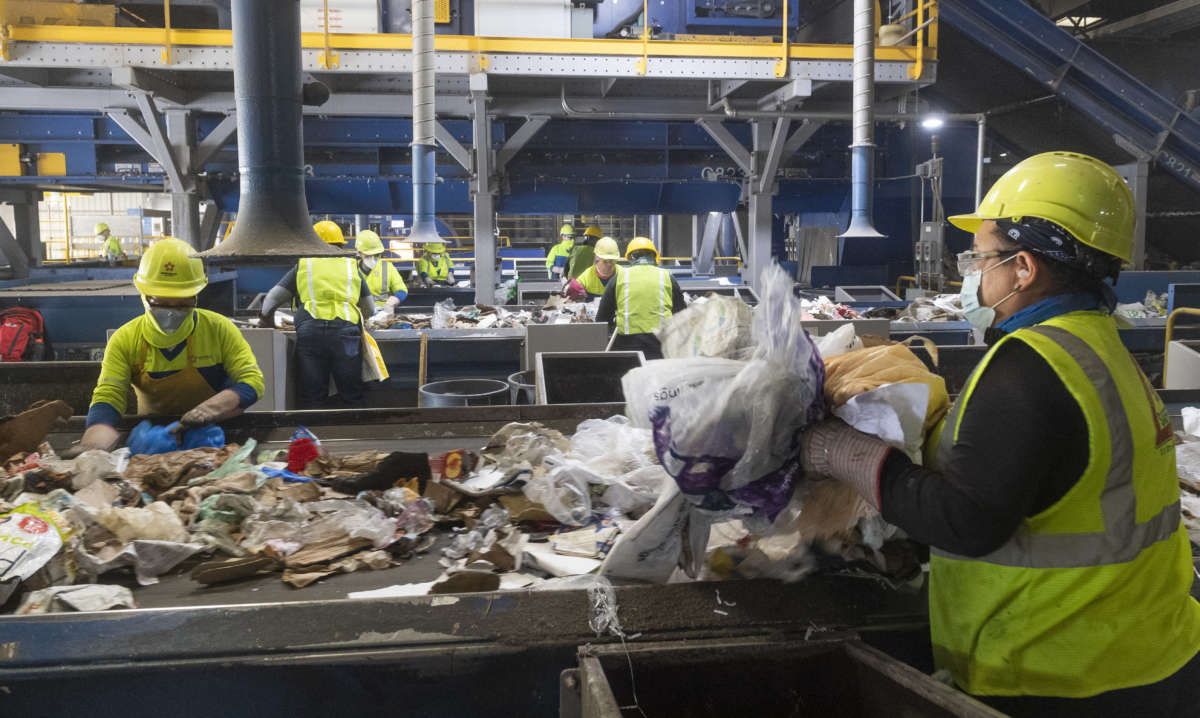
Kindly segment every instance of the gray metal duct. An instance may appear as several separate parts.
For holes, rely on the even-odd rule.
[[[346,251],[322,241],[312,229],[305,193],[302,118],[300,0],[232,0],[233,69],[237,115],[240,194],[238,212],[232,234],[214,248],[199,255],[214,261],[266,261],[305,256],[344,255]]]
[[[854,0],[854,29],[851,169],[852,181],[850,224],[841,237],[883,237],[873,226],[874,162],[874,107],[875,0]]]
[[[415,242],[441,242],[436,228],[434,191],[436,178],[435,99],[434,0],[412,0],[413,33],[413,110],[412,175],[414,224],[408,238]]]

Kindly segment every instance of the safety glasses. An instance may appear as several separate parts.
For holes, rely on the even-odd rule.
[[[983,261],[987,259],[1014,255],[1021,250],[1009,250],[975,251],[969,250],[959,253],[956,257],[959,274],[964,277],[978,269],[978,265]]]

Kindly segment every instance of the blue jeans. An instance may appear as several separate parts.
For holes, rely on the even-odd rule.
[[[320,408],[326,403],[330,378],[332,377],[342,402],[347,406],[356,408],[364,405],[361,371],[361,331],[358,326],[341,320],[322,320],[310,318],[297,323],[297,361],[299,369],[299,404],[301,409]]]

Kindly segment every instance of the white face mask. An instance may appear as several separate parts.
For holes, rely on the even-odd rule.
[[[362,260],[363,265],[369,270],[373,270],[377,265],[379,261],[379,258],[375,256],[365,256]]]
[[[980,304],[979,295],[983,273],[1004,264],[1018,255],[1014,255],[986,269],[973,271],[963,277],[962,287],[960,292],[960,296],[964,317],[972,327],[982,330],[989,328],[995,322],[995,308],[1013,296],[1017,290],[1012,290],[1009,294],[990,306]]]
[[[185,310],[165,308],[150,308],[150,314],[154,321],[162,332],[166,334],[171,334],[178,330],[192,313],[192,309]]]

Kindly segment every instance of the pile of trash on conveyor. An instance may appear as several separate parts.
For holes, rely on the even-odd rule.
[[[598,299],[590,303],[567,302],[560,297],[553,297],[543,307],[532,310],[512,310],[502,306],[491,306],[480,304],[457,308],[451,298],[434,305],[432,313],[390,313],[384,308],[368,319],[368,329],[466,329],[517,328],[532,324],[562,324],[593,321],[598,305]]]

